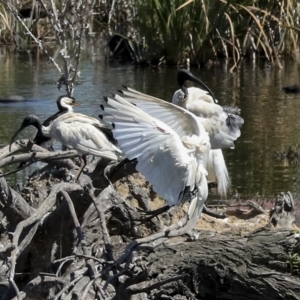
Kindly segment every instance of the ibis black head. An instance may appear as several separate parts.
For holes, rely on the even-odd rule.
[[[186,98],[188,94],[188,90],[186,85],[185,84],[186,81],[191,81],[201,85],[202,86],[207,90],[213,99],[216,104],[217,102],[217,101],[214,95],[207,85],[198,78],[193,75],[189,70],[185,69],[180,69],[178,72],[177,76],[177,80],[180,87],[184,93],[184,94]]]
[[[42,126],[40,121],[37,116],[33,115],[29,115],[24,118],[19,129],[15,132],[10,141],[9,150],[10,152],[11,148],[11,145],[14,141],[18,134],[25,128],[29,126],[33,126],[37,128],[38,130],[38,132],[42,134]]]
[[[62,95],[64,96],[59,96],[57,100],[57,106],[60,111],[70,110],[70,107],[73,106],[80,106],[80,103],[75,100],[76,99],[72,97],[67,95]]]

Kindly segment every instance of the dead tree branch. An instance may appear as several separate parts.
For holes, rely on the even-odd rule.
[[[13,223],[23,220],[28,218],[34,214],[36,210],[29,205],[23,198],[21,195],[8,186],[6,181],[4,177],[0,176],[0,196],[1,210],[9,220]],[[0,171],[0,175],[2,175],[1,173]]]
[[[89,20],[93,13],[96,1],[82,0],[75,3],[68,1],[61,4],[59,8],[58,8],[53,0],[50,1],[50,9],[43,0],[37,0],[40,4],[42,8],[46,13],[56,37],[57,41],[60,46],[59,53],[64,65],[61,67],[43,46],[42,40],[35,36],[31,30],[29,29],[20,16],[17,8],[8,1],[4,0],[0,0],[6,9],[21,25],[25,30],[27,34],[47,56],[50,61],[56,68],[60,74],[57,84],[58,89],[61,89],[63,84],[66,88],[67,94],[73,96],[75,80],[79,75],[78,67],[82,48],[82,41],[84,38],[85,32],[89,25]],[[72,41],[73,45],[71,47],[69,41]]]
[[[43,217],[45,217],[51,209],[55,204],[57,193],[61,191],[69,191],[82,190],[82,187],[80,185],[73,183],[72,184],[68,183],[60,183],[53,186],[48,197],[47,198],[36,211],[35,213],[28,218],[22,221],[18,224],[14,233],[13,234],[12,245],[14,249],[11,254],[10,261],[11,266],[10,267],[10,272],[9,281],[14,287],[16,291],[18,298],[19,296],[19,290],[18,290],[14,280],[16,263],[17,259],[21,253],[28,244],[32,238],[32,233],[27,239],[26,243],[19,244],[19,239],[24,229],[36,223],[41,221]]]

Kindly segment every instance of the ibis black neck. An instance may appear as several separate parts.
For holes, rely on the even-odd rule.
[[[42,129],[42,125],[39,119],[34,115],[30,115],[26,117],[25,117],[21,125],[17,131],[15,133],[11,139],[10,144],[9,151],[11,147],[11,145],[14,141],[18,134],[25,128],[29,126],[33,126],[37,128],[39,134],[43,136]]]
[[[60,96],[57,100],[57,106],[60,112],[61,111],[69,111],[71,107],[71,109],[72,109],[71,105],[69,105],[63,102],[63,98],[67,97],[68,98],[72,98],[73,100],[73,97],[69,97],[64,95],[65,96]]]

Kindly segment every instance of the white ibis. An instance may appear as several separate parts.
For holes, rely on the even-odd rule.
[[[80,106],[80,103],[76,102],[76,101],[73,97],[65,95],[58,97],[57,101],[57,106],[59,111],[54,114],[45,120],[42,124],[42,125],[46,127],[50,125],[56,118],[65,113],[69,112],[73,112],[73,106]],[[34,139],[34,143],[44,148],[49,148],[47,149],[53,150],[52,145],[54,144],[55,140],[49,137],[47,137],[43,135],[38,131]]]
[[[172,103],[183,107],[192,112],[199,117],[204,118],[203,122],[206,122],[206,129],[214,134],[210,134],[212,147],[205,163],[205,165],[208,171],[208,181],[215,182],[217,183],[217,190],[219,195],[225,197],[229,188],[230,182],[227,169],[222,150],[222,148],[234,148],[234,142],[240,135],[240,128],[244,121],[239,115],[241,111],[237,108],[227,107],[223,107],[217,104],[218,102],[212,92],[206,84],[192,74],[189,70],[183,69],[178,71],[177,80],[181,89],[175,92],[172,98]],[[186,87],[186,81],[191,81],[203,86],[206,90],[194,87]],[[216,129],[218,133],[216,135]]]
[[[181,89],[175,92],[172,98],[172,103],[183,107],[192,112],[199,117],[205,118],[207,123],[206,130],[214,132],[218,126],[219,134],[210,134],[212,147],[205,166],[207,167],[209,176],[208,180],[215,181],[217,182],[218,192],[221,196],[225,196],[230,184],[228,173],[223,154],[221,148],[234,148],[234,143],[241,133],[240,129],[244,122],[244,121],[240,116],[240,109],[236,108],[237,107],[220,106],[214,95],[211,91],[201,80],[196,77],[188,70],[184,69],[178,71],[177,80]],[[186,81],[191,81],[203,86],[206,90],[194,87],[186,87]],[[219,125],[210,127],[209,124],[217,124]]]
[[[37,116],[31,115],[25,117],[20,127],[13,136],[10,143],[11,144],[21,130],[31,125],[37,128],[38,132],[43,136],[53,138],[69,148],[76,149],[80,155],[81,153],[84,162],[75,179],[78,179],[86,163],[86,155],[90,154],[110,160],[117,161],[122,158],[122,151],[115,145],[110,137],[112,127],[99,120],[79,113],[69,112],[62,115],[53,120],[53,122],[47,127],[43,126]]]
[[[205,129],[209,134],[211,146],[219,138],[217,127],[210,131],[207,128],[215,127],[215,123],[208,119],[198,117],[189,112],[188,115],[193,115],[193,118],[186,118],[185,115],[188,111],[181,107],[137,91],[125,86],[126,90],[120,91],[128,101],[134,104],[151,116],[156,118],[165,123],[178,133],[180,136],[186,128],[192,128],[195,119],[203,125]],[[226,197],[230,182],[223,154],[219,148],[215,150],[210,150],[208,155],[203,158],[203,164],[208,173],[207,181],[217,182],[217,189],[219,196]],[[182,121],[178,121],[180,117]]]
[[[207,172],[203,166],[203,157],[206,156],[210,148],[209,136],[202,125],[194,115],[181,108],[166,102],[164,107],[160,107],[152,102],[152,108],[159,113],[158,118],[153,117],[153,114],[148,114],[135,105],[132,104],[119,95],[114,95],[113,98],[105,97],[105,104],[100,106],[104,113],[99,117],[113,124],[112,132],[120,147],[128,159],[137,159],[137,164],[136,168],[153,186],[154,191],[159,194],[168,202],[169,206],[179,205],[188,200],[187,198],[192,197],[188,212],[188,220],[184,227],[187,231],[193,228],[199,218],[208,194],[207,180],[206,179]],[[159,119],[162,115],[164,120],[170,120],[166,123]]]
[[[227,148],[234,148],[234,142],[241,134],[240,129],[244,122],[244,121],[240,116],[240,109],[235,107],[221,106],[217,104],[217,101],[209,88],[199,79],[192,74],[189,70],[183,69],[178,71],[177,81],[181,89],[175,92],[172,98],[172,103],[185,108],[199,117],[204,118],[203,122],[206,122],[205,127],[209,133],[211,138],[212,149]],[[185,83],[187,81],[191,81],[204,86],[206,90],[194,87],[187,87]]]

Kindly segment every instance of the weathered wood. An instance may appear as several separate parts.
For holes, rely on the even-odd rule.
[[[0,202],[2,206],[1,210],[12,226],[12,228],[19,222],[31,216],[36,210],[30,206],[23,198],[21,195],[7,185],[7,183],[4,177],[0,177]],[[2,173],[0,170],[0,176]]]
[[[80,178],[80,183],[61,183],[65,178],[52,171],[51,166],[41,169],[41,176],[36,176],[29,183],[33,195],[28,202],[16,192],[14,201],[6,201],[12,191],[6,184],[4,179],[1,180],[2,198],[0,196],[1,212],[10,220],[11,226],[3,229],[4,234],[10,228],[15,232],[10,241],[1,239],[4,249],[0,254],[0,277],[7,280],[1,287],[3,291],[0,299],[17,299],[16,290],[20,299],[44,299],[50,296],[56,299],[86,296],[86,299],[193,299],[300,299],[299,256],[299,234],[292,228],[293,214],[293,205],[290,193],[279,195],[268,224],[258,230],[244,234],[238,234],[238,230],[233,232],[219,233],[208,228],[203,229],[198,225],[192,240],[188,236],[172,237],[159,233],[186,214],[182,209],[172,209],[157,218],[141,223],[144,213],[139,207],[149,210],[158,201],[163,205],[163,201],[153,193],[150,186],[134,168],[134,162],[122,167],[110,180],[114,189],[104,174],[109,175],[114,166],[105,169],[106,163],[103,159],[89,176],[83,174]],[[262,215],[267,217],[263,209],[252,203],[253,216]],[[59,191],[68,191],[69,198],[65,192],[66,202]],[[157,241],[147,237],[156,233]],[[7,272],[2,267],[9,261]],[[250,216],[245,221],[252,225]],[[228,221],[220,220],[222,225]],[[21,203],[17,206],[12,204]]]
[[[276,230],[266,228],[253,233],[246,237],[236,237],[226,234],[215,234],[211,232],[201,232],[198,241],[186,241],[182,238],[174,238],[155,249],[150,255],[145,252],[140,256],[137,269],[141,271],[134,276],[127,278],[125,282],[120,285],[120,293],[124,298],[117,297],[114,299],[131,299],[129,295],[147,293],[147,299],[157,299],[161,297],[184,297],[179,299],[271,299],[300,299],[300,278],[289,274],[289,268],[287,262],[291,253],[298,241],[299,235],[289,230]],[[147,271],[142,270],[143,266]],[[142,282],[137,284],[138,280]]]

